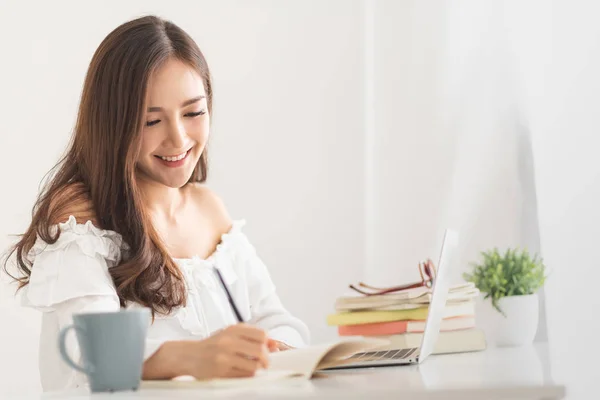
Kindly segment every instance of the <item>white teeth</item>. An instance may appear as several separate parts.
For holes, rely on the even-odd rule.
[[[161,159],[167,161],[172,162],[181,160],[186,157],[187,152],[186,152],[174,157],[168,157],[160,156]]]

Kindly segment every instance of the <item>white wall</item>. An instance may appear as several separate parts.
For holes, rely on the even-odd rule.
[[[372,165],[370,180],[371,190],[370,254],[368,268],[368,280],[378,283],[407,280],[414,281],[419,278],[417,263],[428,257],[435,258],[442,232],[439,222],[441,210],[439,196],[448,189],[447,171],[454,153],[453,146],[455,138],[445,133],[441,125],[441,77],[443,52],[446,11],[443,5],[417,1],[369,1],[372,8],[373,28],[372,52],[373,66],[372,82],[375,100],[372,106],[373,124],[368,132],[372,142],[370,158]]]
[[[192,34],[204,51],[215,78],[215,106],[210,183],[228,204],[232,217],[247,219],[247,233],[269,267],[285,305],[309,325],[315,343],[333,338],[336,332],[324,323],[339,289],[361,277],[364,255],[363,189],[364,185],[363,116],[363,5],[361,1],[189,1],[173,3],[161,1],[59,2],[0,2],[0,13],[6,22],[0,25],[0,48],[4,49],[0,75],[0,119],[2,123],[0,171],[4,193],[0,210],[0,243],[4,249],[9,242],[6,234],[24,231],[40,180],[62,151],[71,130],[86,69],[93,52],[105,35],[123,21],[150,11],[171,19]],[[36,361],[39,330],[39,314],[18,308],[7,285],[0,286],[0,393],[39,390]]]

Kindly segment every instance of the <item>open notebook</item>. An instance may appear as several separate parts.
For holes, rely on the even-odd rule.
[[[354,338],[321,345],[314,345],[309,347],[278,352],[270,354],[270,369],[259,371],[254,377],[246,378],[215,379],[209,380],[196,380],[192,377],[184,376],[170,380],[142,381],[142,388],[196,388],[207,387],[242,387],[260,384],[270,381],[292,378],[305,379],[310,379],[317,371],[346,364],[355,361],[351,356],[389,345],[390,341],[386,339],[368,338]]]

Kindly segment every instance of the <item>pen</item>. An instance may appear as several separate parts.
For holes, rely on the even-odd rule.
[[[239,311],[223,278],[220,272],[217,268],[213,266],[213,269],[219,280],[222,287],[225,292],[231,307],[239,323],[243,323],[244,321]]]

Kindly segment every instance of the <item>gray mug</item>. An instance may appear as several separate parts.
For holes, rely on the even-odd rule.
[[[74,324],[64,327],[61,331],[59,337],[59,347],[62,358],[71,367],[87,375],[91,391],[95,392],[137,390],[141,381],[146,337],[150,319],[150,311],[146,308],[141,308],[111,312],[74,314],[73,319]],[[79,365],[71,359],[67,353],[65,340],[67,334],[71,329],[75,330],[80,350],[83,365]]]

